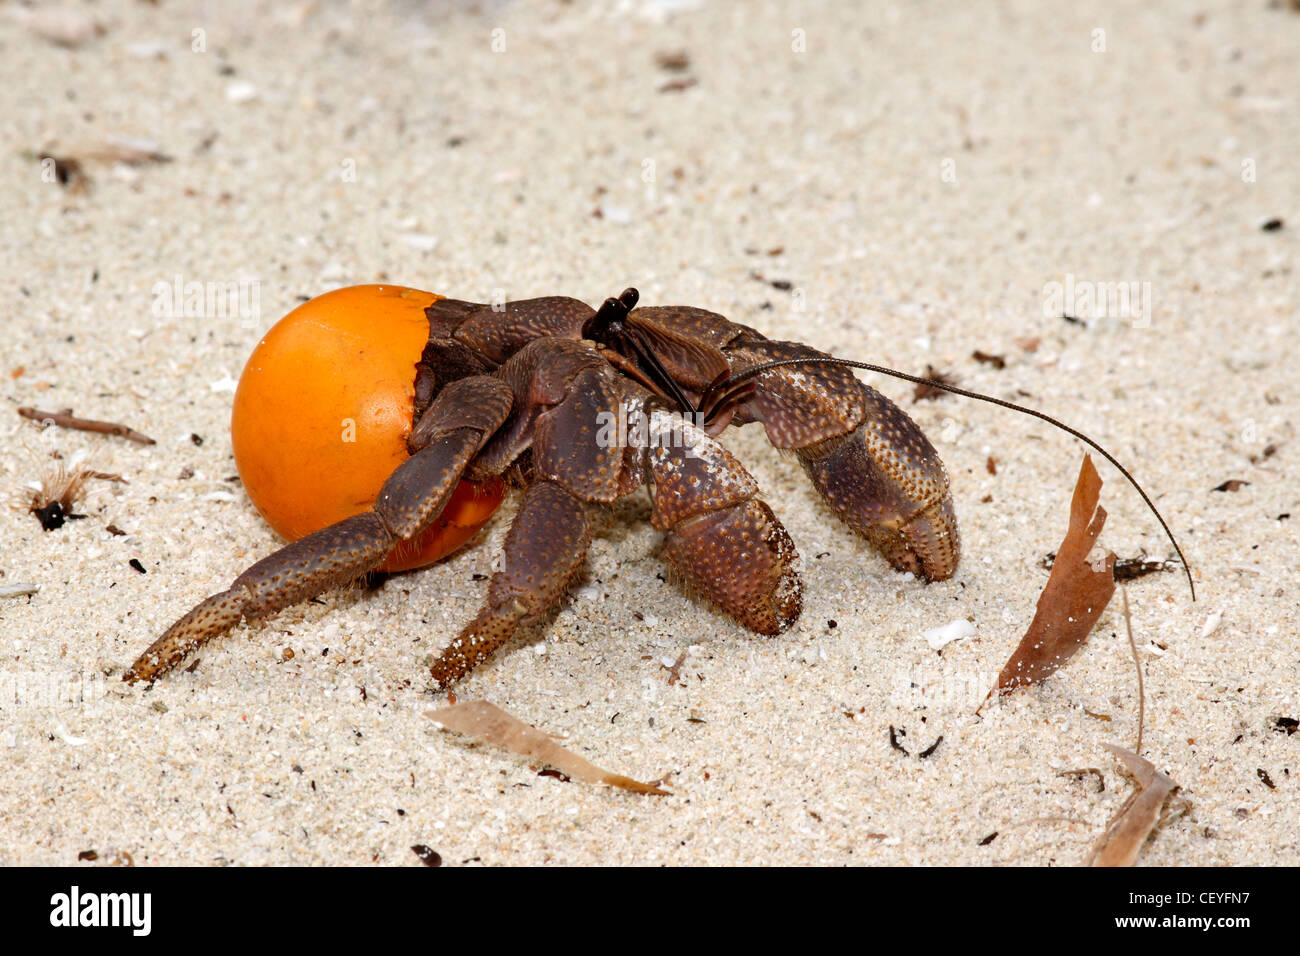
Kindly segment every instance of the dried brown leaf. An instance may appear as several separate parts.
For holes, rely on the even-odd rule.
[[[428,713],[429,717],[442,726],[476,738],[514,753],[544,762],[568,775],[590,783],[603,783],[637,793],[667,795],[667,791],[600,768],[554,742],[549,736],[485,700],[475,700],[458,703]]]
[[[681,92],[689,89],[697,85],[699,81],[694,77],[686,77],[666,82],[657,88],[657,92],[663,93],[670,92]]]
[[[655,61],[657,66],[662,69],[673,72],[682,72],[689,68],[691,61],[689,52],[685,50],[675,50],[671,51],[660,51],[655,54]]]
[[[1036,614],[1021,642],[1001,672],[993,693],[1006,693],[1017,687],[1042,681],[1065,663],[1081,647],[1112,596],[1115,588],[1113,569],[1116,555],[1108,551],[1100,558],[1089,560],[1106,518],[1106,512],[1098,503],[1102,482],[1089,456],[1085,455],[1072,499],[1069,528],[1055,559],[1050,577],[1038,602]]]
[[[425,866],[432,867],[440,867],[442,863],[441,855],[427,846],[422,844],[411,845],[410,849]]]
[[[1137,579],[1153,573],[1173,571],[1179,566],[1175,559],[1150,560],[1140,557],[1121,559],[1117,561],[1114,568],[1114,576],[1117,581],[1123,581]]]
[[[1220,492],[1235,492],[1246,486],[1252,484],[1248,481],[1239,479],[1229,479],[1210,490]]]
[[[913,399],[914,404],[922,400],[935,400],[946,394],[945,390],[925,382],[915,384]],[[937,369],[932,365],[927,364],[925,373],[923,377],[940,385],[953,385],[958,380],[948,372]]]
[[[46,531],[54,530],[63,526],[67,521],[87,517],[74,511],[84,500],[89,479],[102,477],[111,480],[123,480],[118,476],[106,474],[81,466],[68,471],[61,462],[40,477],[38,489],[25,488],[14,502],[16,506],[23,507],[36,517]]]
[[[1129,750],[1112,744],[1102,744],[1121,760],[1137,781],[1139,789],[1110,824],[1094,846],[1086,864],[1092,866],[1133,866],[1143,845],[1160,818],[1160,814],[1166,799],[1179,786],[1173,779],[1156,769],[1153,764]]]

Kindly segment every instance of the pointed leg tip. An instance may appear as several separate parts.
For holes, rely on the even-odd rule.
[[[137,660],[122,676],[121,681],[133,686],[142,683],[151,686],[159,675],[155,669],[141,660]]]

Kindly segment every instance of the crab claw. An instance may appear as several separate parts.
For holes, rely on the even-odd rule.
[[[928,581],[946,580],[955,571],[960,555],[960,540],[945,470],[932,445],[909,417],[878,394],[882,405],[853,432],[797,450],[813,482],[839,518],[863,536],[898,570],[911,572]]]

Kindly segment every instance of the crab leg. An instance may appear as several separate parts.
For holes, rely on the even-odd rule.
[[[506,384],[492,377],[478,376],[449,384],[436,398],[415,429],[424,447],[398,467],[382,487],[372,510],[342,520],[290,544],[252,565],[225,591],[207,598],[174,624],[138,658],[122,679],[130,682],[155,680],[203,644],[233,627],[239,620],[263,617],[353,579],[380,563],[398,542],[418,534],[441,513],[469,462],[510,412],[514,395]]]
[[[795,449],[816,488],[842,521],[869,541],[897,570],[912,572],[927,582],[948,579],[959,561],[960,541],[946,474],[937,455],[916,426],[898,408],[877,394],[882,407],[851,433],[810,446]],[[915,433],[907,435],[899,419]]]
[[[522,504],[505,540],[503,567],[492,576],[487,604],[448,646],[431,668],[434,681],[445,687],[457,681],[509,639],[519,627],[543,617],[561,601],[582,566],[590,540],[585,504],[553,481],[538,481],[527,488]]]
[[[894,567],[931,581],[949,578],[959,559],[959,540],[946,471],[933,445],[910,417],[886,397],[857,380],[849,369],[811,364],[782,367],[758,374],[755,387],[737,409],[735,422],[761,421],[773,446],[796,452],[817,489],[839,518],[873,545]],[[724,349],[735,373],[769,361],[825,356],[803,344],[767,340],[749,331]]]
[[[944,466],[933,446],[909,416],[881,394],[858,380],[849,369],[818,364],[785,366],[760,373],[740,400],[726,406],[708,428],[715,435],[729,423],[762,422],[772,446],[796,452],[819,492],[843,522],[867,539],[893,566],[932,581],[946,579],[955,571],[959,556],[959,539]],[[771,361],[827,356],[801,343],[769,340],[756,331],[699,308],[674,306],[634,309],[627,318],[690,397],[700,396],[716,381]]]
[[[657,442],[647,452],[647,464],[654,490],[653,525],[665,531],[664,554],[693,590],[706,597],[746,627],[761,634],[778,634],[798,618],[801,608],[801,586],[796,569],[798,554],[791,538],[766,503],[757,498],[758,485],[741,463],[701,429],[689,424],[677,424],[689,450]],[[664,413],[654,413],[651,435],[657,435]]]
[[[529,473],[534,477],[505,541],[503,569],[493,575],[486,606],[447,648],[431,668],[434,681],[445,687],[460,679],[525,625],[543,617],[561,601],[582,566],[590,539],[585,503],[611,502],[632,491],[640,480],[625,460],[625,449],[599,442],[597,424],[600,413],[617,407],[623,392],[612,369],[588,347],[571,340],[554,338],[534,341],[512,357],[496,373],[515,391],[517,411],[480,456],[474,467],[494,471],[507,466],[527,449],[531,449]]]
[[[917,425],[902,410],[844,368],[809,363],[761,372],[739,400],[726,406],[708,428],[714,435],[729,423],[762,422],[772,445],[797,453],[818,491],[842,520],[876,547],[896,569],[911,571],[928,580],[942,580],[952,575],[959,559],[959,540],[944,467],[935,449]],[[754,330],[704,310],[687,307],[656,307],[635,309],[628,318],[689,395],[699,396],[715,382],[770,361],[826,356],[802,343],[769,340]]]

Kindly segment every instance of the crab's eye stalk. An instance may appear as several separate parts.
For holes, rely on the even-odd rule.
[[[681,411],[691,413],[695,411],[694,406],[654,353],[650,345],[635,327],[624,322],[639,300],[639,291],[630,286],[616,298],[607,298],[595,315],[584,324],[582,332],[583,338],[593,341],[633,362],[653,385]]]
[[[629,286],[618,298],[607,298],[595,315],[584,324],[582,331],[583,338],[614,348],[614,341],[623,328],[623,321],[639,300],[639,291]]]
[[[623,307],[625,314],[633,309],[639,300],[639,293],[637,289],[633,287],[628,287],[619,295],[619,302]]]

